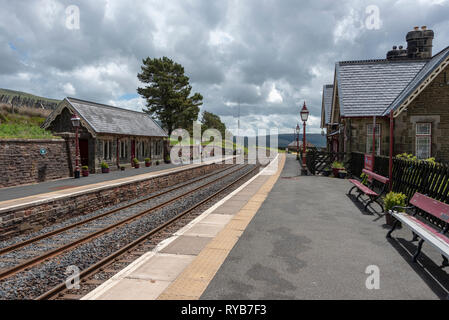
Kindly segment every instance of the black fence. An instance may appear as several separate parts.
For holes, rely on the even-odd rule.
[[[338,153],[318,151],[314,151],[307,152],[306,157],[306,161],[307,167],[311,174],[315,175],[323,172],[325,168],[330,168],[333,162],[336,161],[342,162],[346,165],[344,166],[349,169],[350,165],[350,157],[346,154],[342,152]],[[301,160],[303,155],[301,151]]]
[[[362,170],[364,167],[364,158],[365,154],[357,152],[352,152],[350,157],[351,157],[350,164],[351,168],[350,171],[354,177],[360,177]],[[389,158],[382,156],[376,156],[374,162],[374,172],[375,172],[383,176],[388,177],[389,173]]]
[[[442,202],[449,203],[449,165],[446,163],[440,163],[434,164],[424,161],[410,161],[394,158],[393,165],[392,180],[393,184],[392,188],[394,192],[399,192],[404,193],[410,200],[415,192],[419,192]],[[360,177],[364,164],[364,153],[352,153],[351,154],[351,172],[354,177]],[[389,157],[375,156],[374,171],[379,174],[388,177],[389,172]]]

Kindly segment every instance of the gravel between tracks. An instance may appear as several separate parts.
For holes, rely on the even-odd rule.
[[[247,166],[209,187],[200,190],[148,215],[143,216],[137,220],[109,232],[108,233],[79,246],[65,253],[33,267],[28,270],[22,271],[11,277],[0,281],[0,299],[28,299],[36,297],[43,293],[50,288],[64,281],[70,275],[65,273],[68,266],[76,266],[81,270],[86,268],[156,227],[175,216],[182,211],[187,209],[208,196],[225,186],[225,185],[253,169],[255,166]],[[128,209],[130,215],[135,214],[140,210],[136,205]],[[217,178],[217,176],[212,176],[210,180]],[[179,192],[181,193],[185,192],[185,188]],[[9,259],[14,259],[14,256],[10,256]],[[39,246],[34,246],[37,251]],[[194,189],[194,183],[190,188]],[[173,197],[172,192],[169,197]]]

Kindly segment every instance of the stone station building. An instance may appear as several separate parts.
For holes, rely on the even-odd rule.
[[[439,161],[449,161],[449,46],[432,56],[432,41],[435,33],[425,27],[415,29],[407,33],[406,39],[408,44],[407,49],[395,47],[387,53],[386,59],[377,59],[336,62],[333,85],[326,85],[323,89],[322,120],[321,127],[327,129],[328,150],[335,152],[351,152],[372,153],[374,120],[376,125],[375,144],[376,155],[389,155],[390,135],[390,116],[393,116],[393,155],[404,153],[416,155],[420,159],[434,157]]]
[[[163,161],[164,149],[164,141],[167,137],[166,133],[148,114],[102,104],[66,97],[47,118],[42,127],[51,131],[56,135],[72,135],[76,132],[71,122],[72,115],[76,114],[80,117],[79,138],[79,145],[81,166],[88,166],[90,172],[101,172],[101,162],[106,162],[111,170],[116,170],[122,166],[133,166],[132,159],[137,158],[141,163],[146,158],[150,158],[152,162]]]

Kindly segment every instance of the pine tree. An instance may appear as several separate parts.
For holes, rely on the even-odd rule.
[[[146,99],[147,104],[145,112],[149,114],[155,119],[159,120],[170,136],[171,132],[178,128],[182,128],[192,132],[192,123],[197,120],[200,106],[203,98],[201,94],[197,93],[190,96],[192,88],[189,83],[189,78],[184,73],[184,68],[179,64],[166,57],[153,59],[149,58],[144,59],[141,68],[142,72],[138,74],[138,79],[147,85],[143,88],[138,88],[137,92]]]

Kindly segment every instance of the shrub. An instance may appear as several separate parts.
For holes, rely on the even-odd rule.
[[[138,164],[139,162],[137,158],[134,158],[133,161],[135,164]]]
[[[385,212],[386,211],[390,210],[395,206],[400,206],[405,207],[406,203],[406,195],[402,193],[401,193],[389,192],[384,199]],[[398,208],[397,211],[402,212],[405,210]]]
[[[334,161],[332,164],[332,168],[339,169],[344,169],[344,165],[343,163],[338,161]]]
[[[364,173],[362,173],[360,177],[361,179],[361,183],[365,185],[367,185],[368,179],[368,175]]]
[[[156,162],[156,165],[159,165],[160,163],[158,159]]]
[[[150,158],[146,158],[144,159],[146,163],[148,163],[152,160]]]
[[[404,160],[415,161],[417,160],[417,157],[412,154],[403,153],[401,154],[396,155],[396,158]]]
[[[110,168],[109,167],[109,165],[105,162],[103,161],[101,164],[101,168],[106,169]]]
[[[89,170],[88,166],[82,166],[82,168],[81,166],[82,170],[86,171]]]

